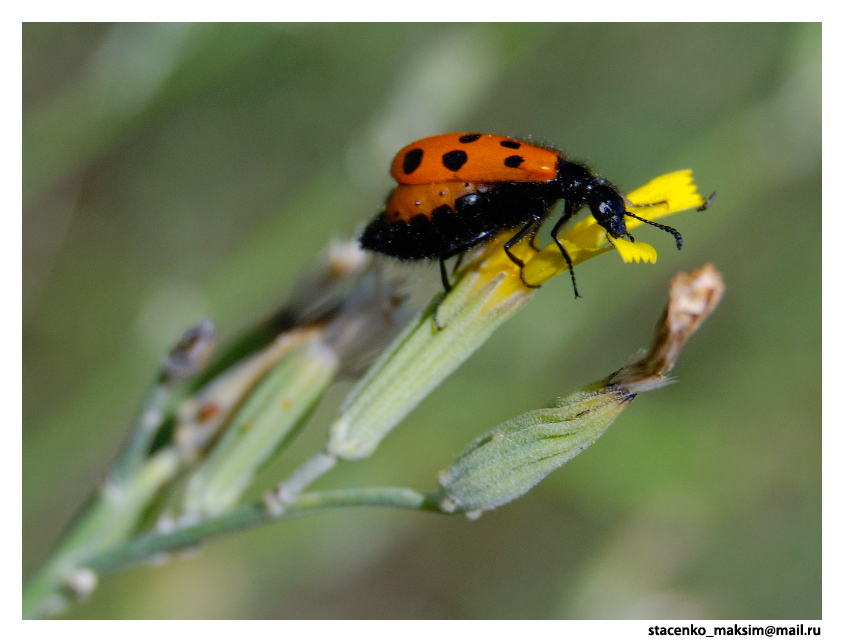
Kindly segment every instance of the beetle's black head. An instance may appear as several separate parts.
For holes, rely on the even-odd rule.
[[[633,237],[628,233],[624,218],[628,216],[669,233],[674,236],[677,248],[681,249],[683,245],[683,239],[680,233],[674,228],[651,221],[626,211],[626,202],[616,189],[606,184],[601,184],[592,189],[588,200],[588,204],[594,217],[607,231],[609,235],[617,239],[627,237],[633,241]]]
[[[610,185],[605,184],[596,186],[591,192],[588,198],[588,204],[593,215],[600,225],[604,227],[613,238],[621,238],[627,235],[627,230],[624,218],[626,214],[626,207],[624,198]]]

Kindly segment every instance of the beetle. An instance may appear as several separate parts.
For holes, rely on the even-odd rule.
[[[398,184],[388,197],[385,209],[372,220],[359,237],[364,249],[409,261],[438,258],[444,290],[448,293],[451,289],[444,262],[505,231],[514,231],[513,235],[504,245],[505,254],[520,268],[520,277],[527,287],[538,287],[525,281],[523,261],[512,253],[513,247],[527,237],[532,243],[541,225],[559,200],[564,200],[563,214],[550,232],[568,265],[575,295],[579,297],[571,258],[558,237],[560,230],[583,207],[588,207],[596,220],[612,238],[630,237],[624,217],[631,217],[672,234],[680,250],[684,239],[676,229],[644,219],[626,210],[628,203],[620,191],[585,165],[569,160],[559,151],[513,138],[482,133],[450,133],[425,138],[408,145],[398,152],[392,163],[391,174]]]

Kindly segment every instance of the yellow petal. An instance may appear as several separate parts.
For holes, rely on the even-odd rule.
[[[663,175],[652,180],[645,185],[629,193],[626,197],[632,205],[628,210],[651,221],[683,210],[701,207],[707,200],[697,193],[697,186],[693,184],[692,170],[682,170]],[[628,228],[635,228],[643,223],[629,218],[626,222]]]
[[[657,258],[657,252],[655,248],[648,244],[643,242],[632,242],[622,238],[618,239],[611,238],[610,241],[616,248],[625,263],[629,263],[633,262],[640,263],[655,263]]]

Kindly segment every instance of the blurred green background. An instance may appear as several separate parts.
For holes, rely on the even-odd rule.
[[[343,510],[211,542],[199,557],[104,578],[92,600],[67,614],[79,618],[626,618],[821,619],[821,26],[788,24],[482,25],[391,24],[193,25],[28,24],[23,26],[23,382],[23,574],[34,571],[106,470],[162,354],[182,330],[202,316],[213,318],[225,340],[282,303],[298,271],[334,238],[348,236],[377,211],[391,185],[387,167],[397,149],[419,137],[449,131],[485,131],[556,143],[628,191],[667,171],[692,167],[702,192],[719,191],[711,211],[673,216],[687,243],[681,254],[659,230],[640,232],[661,254],[656,266],[627,266],[610,253],[577,269],[583,299],[574,302],[566,276],[550,283],[398,428],[371,459],[338,467],[320,486],[389,485],[434,489],[436,476],[472,438],[502,421],[605,376],[647,344],[674,272],[714,262],[729,288],[722,306],[691,342],[676,369],[677,384],[637,399],[604,438],[525,497],[476,521],[382,509]],[[350,384],[333,388],[310,429],[262,481],[270,486],[322,443],[327,421]],[[415,289],[431,295],[440,283],[434,264],[409,268]]]

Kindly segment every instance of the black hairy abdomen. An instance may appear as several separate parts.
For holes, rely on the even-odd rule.
[[[409,261],[447,257],[462,249],[467,249],[492,237],[500,231],[519,229],[534,219],[545,217],[557,199],[554,183],[513,183],[492,184],[487,191],[471,194],[457,199],[454,209],[447,205],[440,206],[428,215],[419,215],[406,222],[402,220],[390,222],[384,211],[368,225],[360,236],[360,243],[364,249]]]

